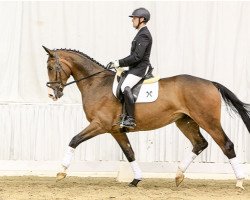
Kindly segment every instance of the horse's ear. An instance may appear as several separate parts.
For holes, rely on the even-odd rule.
[[[55,56],[53,55],[53,51],[44,46],[42,46],[47,53],[48,53],[50,57],[51,57]]]

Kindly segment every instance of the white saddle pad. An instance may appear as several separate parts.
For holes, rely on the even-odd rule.
[[[157,82],[144,84],[142,85],[136,101],[136,103],[140,103],[153,102],[158,98],[159,84],[158,80]],[[118,84],[117,80],[117,76],[116,75],[114,80],[113,87],[113,93],[116,98],[116,91]]]

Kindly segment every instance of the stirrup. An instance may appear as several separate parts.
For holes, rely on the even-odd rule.
[[[136,124],[130,125],[126,125],[122,123],[120,124],[120,128],[124,128],[133,129],[135,128]]]
[[[125,128],[123,127],[127,128],[134,129],[134,128],[136,125],[134,118],[127,117],[125,120],[121,121],[120,126],[121,128]]]

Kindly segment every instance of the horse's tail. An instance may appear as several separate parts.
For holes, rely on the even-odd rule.
[[[247,104],[239,100],[236,95],[227,88],[219,83],[215,82],[212,82],[217,89],[218,89],[222,96],[222,97],[227,105],[234,111],[239,114],[247,128],[250,134],[250,104]]]

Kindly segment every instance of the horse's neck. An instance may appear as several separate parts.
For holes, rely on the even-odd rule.
[[[106,80],[109,76],[112,80],[112,73],[108,71],[102,71],[105,69],[103,68],[93,61],[92,61],[87,58],[80,62],[77,59],[77,62],[74,62],[72,70],[72,75],[76,81],[86,77],[86,79],[81,81],[77,82],[77,85],[82,94],[82,95],[86,94],[90,92],[94,92],[96,88],[100,86],[100,84],[102,84],[105,78],[105,81],[108,81]],[[95,74],[99,72],[102,72],[98,74]],[[95,75],[91,77],[88,77],[92,75]]]
[[[99,68],[95,66],[90,66],[92,67],[86,66],[88,67],[81,65],[83,64],[78,64],[77,66],[76,64],[72,71],[72,75],[76,81],[77,80],[78,80],[82,78],[91,76],[92,75],[97,73],[98,72],[104,70],[101,68]]]

